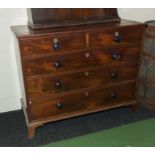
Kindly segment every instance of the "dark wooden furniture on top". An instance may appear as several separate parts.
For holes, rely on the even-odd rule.
[[[65,26],[78,25],[88,24],[95,23],[100,23],[113,22],[120,21],[120,19],[118,16],[117,9],[115,8],[112,9],[108,8],[51,8],[29,8],[27,9],[28,15],[28,24],[31,28],[36,29],[44,28],[57,27]]]
[[[25,113],[29,134],[29,138],[33,138],[36,128],[46,123],[99,111],[119,107],[121,106],[136,105],[136,90],[137,72],[139,60],[141,41],[142,35],[145,25],[140,23],[124,20],[119,21],[121,22],[115,22],[100,24],[96,24],[46,29],[34,30],[26,26],[14,26],[12,29],[17,38],[20,51],[20,56],[17,52],[17,57],[19,69],[19,74],[21,78],[21,90],[23,94],[21,101]]]

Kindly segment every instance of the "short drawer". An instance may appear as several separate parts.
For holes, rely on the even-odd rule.
[[[127,83],[129,84],[125,84],[117,86],[113,86],[106,88],[102,88],[95,90],[91,89],[86,91],[82,91],[77,93],[61,96],[54,97],[47,97],[35,99],[29,101],[28,109],[29,115],[31,120],[41,119],[41,118],[62,116],[69,115],[73,115],[74,116],[76,112],[84,112],[84,110],[87,114],[87,110],[95,109],[103,107],[107,107],[111,108],[113,106],[119,106],[120,102],[124,102],[130,100],[134,100],[135,96],[135,83]]]
[[[25,58],[33,57],[50,54],[54,54],[60,52],[65,52],[84,49],[86,48],[86,43],[85,34],[81,33],[77,34],[75,34],[71,35],[63,34],[59,36],[55,35],[43,37],[34,37],[29,39],[25,39],[20,41],[21,47],[22,56]]]
[[[82,72],[72,73],[74,74],[69,74],[58,76],[54,76],[43,78],[38,78],[26,81],[28,97],[31,98],[31,97],[35,97],[53,94],[56,94],[62,92],[68,91],[85,88],[94,87],[98,87],[106,85],[129,80],[133,80],[136,79],[137,75],[137,68],[133,68],[126,66],[118,68],[99,69],[91,70],[86,70]]]
[[[96,66],[106,66],[104,67],[112,66],[116,66],[129,65],[133,65],[138,62],[139,56],[139,47],[140,46],[137,45],[133,46],[128,46],[115,48],[97,49],[92,50],[87,52],[80,52],[72,54],[65,54],[57,56],[54,56],[39,58],[27,61],[24,62],[24,66],[26,75],[29,76],[34,76],[48,74],[62,72],[66,71],[75,70],[83,68],[88,68]]]
[[[131,27],[122,27],[109,29],[98,32],[92,32],[90,35],[90,47],[93,48],[106,47],[115,45],[124,44],[140,42],[141,40],[142,28],[137,26],[133,26]]]
[[[140,56],[140,46],[138,45],[131,45],[129,46],[128,46],[112,48],[111,47],[103,49],[102,48],[94,49],[92,51],[96,57],[95,57],[97,62],[102,65],[107,66],[116,66],[129,65],[133,65],[134,63],[138,63]]]

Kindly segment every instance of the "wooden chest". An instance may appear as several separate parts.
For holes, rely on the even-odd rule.
[[[19,47],[20,54],[17,53],[18,67],[21,83],[21,90],[23,94],[21,101],[25,113],[29,134],[29,138],[33,138],[36,128],[44,124],[45,123],[96,112],[121,106],[136,105],[136,84],[142,34],[144,30],[145,25],[140,23],[124,20],[119,21],[121,22],[114,23],[98,24],[83,26],[66,27],[37,30],[33,30],[25,26],[19,26],[11,27],[16,36]]]

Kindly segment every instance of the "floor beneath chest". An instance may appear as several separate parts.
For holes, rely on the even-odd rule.
[[[151,118],[149,119],[138,121],[124,125],[101,131],[89,134],[82,136],[77,137],[65,140],[59,142],[51,143],[44,146],[53,147],[110,147],[154,147],[155,145],[155,133],[154,135],[155,127],[155,118]]]
[[[84,116],[56,122],[47,124],[42,127],[39,127],[36,131],[36,135],[34,139],[30,140],[28,139],[26,126],[23,113],[21,110],[17,111],[9,112],[0,114],[0,146],[42,146],[47,144],[50,143],[58,142],[64,140],[76,137],[81,136],[99,131],[101,131],[115,127],[119,127],[119,126],[133,122],[155,117],[155,112],[148,110],[143,107],[140,108],[138,112],[133,112],[130,108],[122,107],[123,108],[119,108],[102,112],[92,114]]]

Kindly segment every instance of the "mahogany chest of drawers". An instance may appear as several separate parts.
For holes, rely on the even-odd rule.
[[[136,86],[137,74],[140,52],[142,34],[144,30],[145,25],[140,23],[124,20],[119,21],[121,22],[112,23],[87,25],[83,26],[66,27],[46,29],[37,30],[33,30],[25,26],[14,26],[12,29],[16,36],[17,40],[17,47],[19,47],[19,52],[16,50],[19,74],[21,86],[22,98],[21,100],[27,123],[29,138],[33,138],[36,128],[46,123],[72,117],[105,110],[122,106],[136,105]]]

